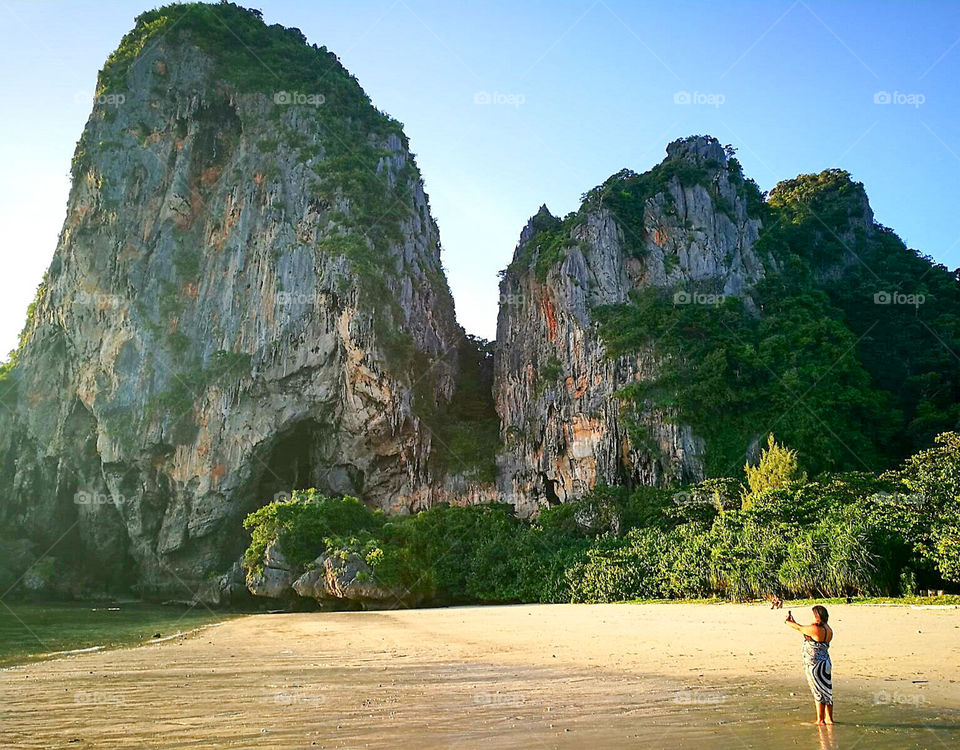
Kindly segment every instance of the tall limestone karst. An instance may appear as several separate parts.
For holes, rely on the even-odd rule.
[[[498,320],[495,401],[504,426],[505,447],[499,458],[501,491],[509,501],[529,511],[541,502],[555,503],[578,497],[598,483],[660,485],[703,478],[702,441],[689,427],[678,423],[659,408],[635,409],[617,395],[626,385],[654,377],[658,360],[651,349],[615,358],[609,357],[591,311],[598,306],[627,302],[632,290],[651,287],[677,289],[679,302],[702,295],[745,295],[765,273],[765,263],[755,248],[761,224],[757,206],[760,196],[714,138],[698,137],[670,143],[666,160],[644,176],[624,170],[587,195],[580,210],[560,222],[543,206],[526,226],[500,285],[501,306]]]
[[[505,445],[498,457],[498,484],[503,497],[529,515],[540,505],[568,501],[600,483],[669,486],[705,478],[737,476],[770,430],[794,449],[810,471],[872,471],[889,467],[960,423],[960,374],[955,353],[960,347],[960,274],[909,248],[892,231],[876,222],[863,186],[838,168],[781,182],[765,197],[730,152],[711,136],[693,136],[670,143],[665,160],[644,175],[624,170],[586,194],[579,210],[560,221],[542,207],[523,230],[511,264],[503,273],[495,362],[495,399]]]
[[[455,393],[458,352],[464,341],[441,265],[438,232],[401,124],[378,111],[332,53],[308,44],[297,29],[265,25],[255,10],[195,3],[144,12],[100,73],[95,106],[76,149],[67,214],[53,262],[31,310],[13,366],[3,373],[4,403],[0,433],[0,523],[34,540],[38,555],[49,549],[66,577],[186,597],[196,581],[236,560],[246,543],[241,521],[253,509],[296,486],[353,494],[391,511],[428,505],[438,485],[430,421]]]

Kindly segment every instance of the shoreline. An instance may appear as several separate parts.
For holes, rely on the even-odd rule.
[[[502,607],[571,606],[643,606],[658,605],[679,607],[695,605],[749,607],[770,610],[768,603],[762,600],[739,602],[718,598],[700,599],[643,599],[605,604],[537,604],[519,603],[497,604],[456,604],[393,610],[358,610],[308,611],[230,609],[210,609],[202,606],[186,607],[187,611],[207,609],[211,617],[222,618],[159,638],[130,640],[124,643],[106,643],[46,653],[32,652],[24,655],[22,660],[0,665],[0,671],[94,652],[107,653],[122,650],[145,647],[182,637],[186,637],[211,627],[222,625],[234,619],[265,615],[323,615],[428,611],[473,608],[481,609]],[[854,598],[850,604],[839,598],[824,599],[785,600],[781,611],[799,610],[819,603],[829,607],[842,604],[851,607],[905,608],[915,610],[960,610],[960,595],[946,595],[938,597],[868,597]],[[47,601],[43,602],[29,602],[29,605],[86,609],[87,602],[79,601],[62,602]],[[132,606],[153,606],[150,602],[132,601],[110,603]],[[171,612],[183,608],[179,605],[160,605]],[[933,601],[948,601],[944,605]],[[932,603],[915,603],[919,601],[929,601]],[[114,609],[110,606],[99,609]]]
[[[223,625],[231,619],[238,619],[245,615],[236,615],[226,620],[206,624],[158,638],[152,638],[148,641],[127,643],[114,645],[100,644],[88,647],[47,653],[29,655],[24,661],[0,666],[0,672],[16,670],[38,664],[48,663],[88,654],[105,654],[137,649],[143,649],[180,638],[187,638],[199,635],[202,631]]]

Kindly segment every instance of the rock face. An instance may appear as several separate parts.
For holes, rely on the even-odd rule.
[[[523,230],[511,264],[501,281],[496,351],[495,402],[502,424],[505,447],[498,458],[498,484],[504,500],[528,515],[540,504],[554,504],[580,496],[598,483],[664,485],[675,480],[689,481],[703,478],[702,443],[688,427],[673,423],[663,411],[650,407],[638,414],[622,405],[616,391],[633,382],[653,377],[658,365],[651,353],[611,360],[606,356],[590,312],[596,306],[625,302],[634,288],[661,287],[678,290],[675,302],[685,304],[732,294],[749,299],[749,290],[765,273],[764,261],[755,250],[761,224],[750,205],[739,164],[730,160],[714,138],[694,137],[669,144],[665,161],[647,176],[621,172],[588,196],[578,213],[561,223],[543,206]],[[648,192],[628,197],[641,209],[627,217],[624,205],[609,198],[640,189]]]
[[[288,597],[295,577],[290,564],[283,552],[275,545],[270,545],[265,552],[263,568],[258,573],[249,575],[246,580],[246,586],[253,595],[263,597],[280,599]]]
[[[77,148],[67,214],[56,253],[27,324],[14,369],[17,402],[0,417],[0,522],[49,547],[62,564],[81,566],[93,579],[183,598],[209,571],[224,571],[246,545],[240,521],[278,492],[310,486],[333,493],[351,493],[392,512],[419,508],[431,498],[431,434],[420,421],[420,409],[442,407],[453,395],[460,330],[441,266],[438,232],[400,125],[374,109],[359,86],[328,51],[307,46],[298,30],[265,26],[255,14],[232,6],[171,6],[144,15],[101,73],[97,101]],[[225,19],[260,55],[251,57],[208,13],[237,16]]]

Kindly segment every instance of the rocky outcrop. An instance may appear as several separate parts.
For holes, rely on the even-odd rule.
[[[241,564],[238,560],[230,568],[226,573],[212,578],[199,587],[187,604],[194,606],[198,604],[214,607],[247,606],[251,603],[251,594],[246,585],[246,576]]]
[[[386,586],[379,581],[370,565],[356,552],[341,550],[331,550],[319,556],[309,565],[293,566],[275,541],[266,547],[261,564],[249,570],[245,578],[246,588],[253,596],[289,602],[297,598],[312,599],[325,608],[340,608],[354,606],[373,608],[392,608],[414,606],[420,601],[411,592],[399,587]],[[240,599],[237,593],[231,586],[236,577],[229,574],[211,587],[204,601],[215,604],[222,604]],[[239,563],[234,570],[240,571]]]
[[[278,599],[289,598],[293,582],[296,576],[289,561],[276,544],[270,544],[264,554],[263,564],[258,570],[247,575],[246,580],[246,585],[249,591],[255,596]]]
[[[669,144],[666,161],[646,176],[624,171],[587,196],[579,212],[561,223],[543,206],[524,228],[511,263],[501,282],[496,354],[495,403],[501,419],[505,446],[498,458],[498,482],[503,498],[527,515],[543,504],[554,504],[578,497],[598,483],[660,485],[703,478],[702,441],[686,426],[674,422],[667,413],[650,405],[637,411],[616,396],[621,387],[656,376],[658,364],[650,350],[635,357],[608,358],[590,311],[597,306],[626,302],[632,290],[653,287],[674,290],[677,305],[739,294],[749,303],[749,288],[762,278],[769,263],[754,250],[762,223],[752,208],[741,170],[714,138],[694,137]]]
[[[296,486],[357,495],[372,505],[399,512],[420,508],[432,498],[431,435],[419,416],[448,402],[454,390],[457,345],[462,338],[441,266],[438,233],[401,125],[375,110],[356,82],[327,50],[309,47],[297,30],[265,26],[254,13],[227,5],[172,6],[145,14],[102,71],[95,106],[76,150],[67,215],[51,267],[29,318],[14,370],[17,402],[0,417],[0,522],[37,542],[60,562],[107,584],[138,586],[141,592],[187,597],[211,572],[226,570],[246,544],[240,522],[250,511]],[[257,59],[242,51],[228,26],[261,49]]]
[[[353,603],[366,607],[391,608],[414,606],[417,602],[411,598],[410,592],[402,589],[383,586],[376,578],[371,568],[360,555],[352,552],[323,554],[315,560],[307,571],[293,582],[292,588],[299,596],[313,599],[322,605]]]

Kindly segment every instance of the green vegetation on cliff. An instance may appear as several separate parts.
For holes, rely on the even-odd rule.
[[[728,297],[717,305],[675,305],[669,292],[650,288],[634,294],[632,303],[594,310],[611,358],[652,345],[660,363],[660,377],[653,381],[634,383],[621,391],[622,398],[642,404],[648,402],[670,410],[678,421],[689,424],[707,441],[707,471],[710,476],[729,476],[740,471],[750,442],[772,428],[797,450],[812,471],[878,469],[884,464],[878,458],[899,420],[888,396],[873,387],[869,374],[852,354],[857,339],[838,319],[825,294],[817,291],[786,296],[762,283],[756,295],[764,314],[752,315],[740,298]]]
[[[495,457],[500,447],[500,420],[495,410],[492,393],[493,385],[493,343],[479,337],[466,335],[461,343],[458,354],[458,375],[452,400],[430,422],[432,437],[432,449],[431,456],[438,474],[456,473],[471,481],[491,483],[495,481],[496,466]]]
[[[400,124],[375,109],[357,81],[327,48],[308,44],[301,30],[276,24],[268,26],[263,22],[261,12],[228,2],[218,3],[187,2],[166,5],[140,14],[136,19],[134,28],[124,36],[118,47],[108,58],[100,74],[99,93],[106,94],[125,91],[129,82],[129,76],[143,54],[159,43],[170,45],[187,40],[208,54],[215,63],[212,77],[243,92],[280,93],[305,96],[322,95],[325,116],[331,119],[357,119],[368,129],[402,136]]]
[[[874,222],[863,186],[838,168],[781,182],[765,198],[727,148],[726,168],[709,154],[721,152],[715,139],[693,137],[670,145],[667,159],[643,175],[624,169],[584,195],[581,209],[559,221],[542,208],[532,221],[532,232],[505,273],[515,278],[530,272],[542,283],[575,243],[576,230],[592,210],[607,209],[622,231],[624,252],[641,258],[647,246],[646,216],[654,201],[667,216],[675,209],[670,185],[705,187],[717,211],[734,217],[722,180],[731,182],[749,217],[763,220],[755,252],[766,268],[765,278],[738,297],[718,295],[718,304],[677,304],[675,291],[717,293],[708,282],[695,282],[681,290],[648,286],[633,291],[629,302],[592,310],[611,358],[652,350],[659,364],[659,378],[626,386],[618,395],[636,411],[655,405],[705,439],[707,476],[730,476],[737,473],[753,447],[773,429],[795,448],[811,472],[883,469],[928,445],[936,434],[960,426],[960,374],[955,353],[960,350],[960,287],[956,273],[907,248],[892,231]]]
[[[774,258],[780,267],[750,292],[750,301],[730,296],[715,305],[675,304],[671,290],[646,289],[635,293],[630,303],[595,310],[610,356],[619,356],[652,346],[662,365],[657,381],[631,386],[621,394],[629,400],[669,407],[677,421],[689,424],[707,440],[707,473],[719,477],[739,470],[750,443],[773,429],[795,448],[810,470],[871,470],[889,466],[928,444],[936,433],[955,428],[960,420],[960,374],[954,352],[960,351],[960,290],[955,273],[908,249],[892,231],[874,224],[862,186],[838,169],[781,183],[770,195],[759,251]]]

